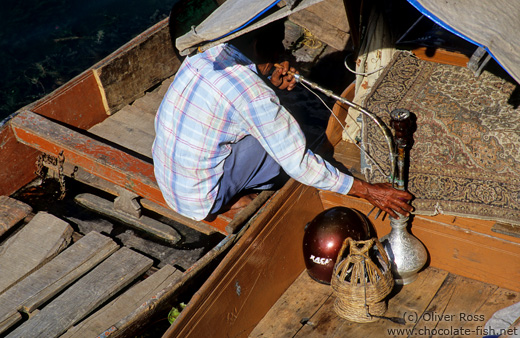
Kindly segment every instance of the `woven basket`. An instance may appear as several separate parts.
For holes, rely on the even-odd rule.
[[[365,241],[355,241],[348,237],[343,243],[334,268],[331,283],[336,299],[334,305],[335,312],[341,317],[354,322],[363,323],[375,321],[384,314],[387,308],[385,298],[391,291],[394,285],[394,281],[391,269],[391,264],[383,247],[376,237]],[[349,253],[346,257],[342,257],[347,248]]]

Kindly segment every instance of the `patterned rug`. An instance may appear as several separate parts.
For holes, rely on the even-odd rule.
[[[417,214],[445,214],[501,221],[513,224],[520,224],[520,128],[519,89],[516,83],[506,77],[497,76],[486,70],[477,78],[468,68],[438,64],[418,59],[407,52],[398,52],[363,104],[371,111],[377,114],[389,125],[389,112],[397,108],[406,108],[415,115],[417,127],[413,134],[413,143],[410,153],[408,189],[416,198],[413,203]],[[364,117],[362,135],[362,140],[368,154],[362,157],[365,176],[369,182],[388,182],[388,151],[381,133],[373,123]],[[379,164],[383,172],[375,165],[370,158]]]

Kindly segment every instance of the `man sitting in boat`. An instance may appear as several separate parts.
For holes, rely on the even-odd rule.
[[[253,31],[194,55],[186,57],[178,71],[158,110],[155,122],[156,137],[153,148],[153,156],[156,178],[165,199],[171,208],[182,215],[197,220],[209,219],[213,216],[230,208],[238,208],[246,205],[252,198],[247,194],[253,190],[273,189],[285,174],[304,184],[325,190],[364,198],[383,211],[396,218],[398,213],[408,215],[412,208],[408,203],[412,197],[410,193],[393,189],[390,184],[369,184],[340,171],[318,155],[307,149],[304,135],[297,122],[281,104],[272,87],[290,90],[297,84],[289,71],[289,62],[284,62],[268,76],[282,46],[283,32],[277,23],[271,23],[263,28]]]

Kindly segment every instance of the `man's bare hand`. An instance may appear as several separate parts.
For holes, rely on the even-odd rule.
[[[385,183],[371,184],[354,178],[354,182],[349,194],[350,195],[363,198],[367,200],[375,206],[386,212],[391,216],[395,218],[399,218],[396,212],[407,217],[414,208],[408,202],[414,197],[408,192],[394,189],[390,183]]]
[[[285,61],[280,63],[280,67],[276,67],[274,71],[271,76],[270,80],[272,84],[280,89],[286,89],[290,92],[296,85],[296,80],[293,74],[298,74],[295,68],[289,66],[289,61]]]

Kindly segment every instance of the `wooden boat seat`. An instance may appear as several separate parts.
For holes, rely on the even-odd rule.
[[[234,227],[229,225],[239,213],[243,215],[234,223],[243,222],[247,219],[245,212],[249,212],[250,216],[257,210],[231,210],[218,216],[215,220],[197,222],[182,216],[169,209],[162,196],[155,179],[151,160],[142,159],[115,147],[29,111],[24,111],[16,115],[11,121],[10,125],[16,138],[19,142],[51,156],[63,158],[63,174],[102,189],[118,197],[120,187],[138,196],[143,207],[166,216],[185,225],[207,234],[217,231],[226,234],[233,231]],[[269,196],[263,195],[263,203]]]

